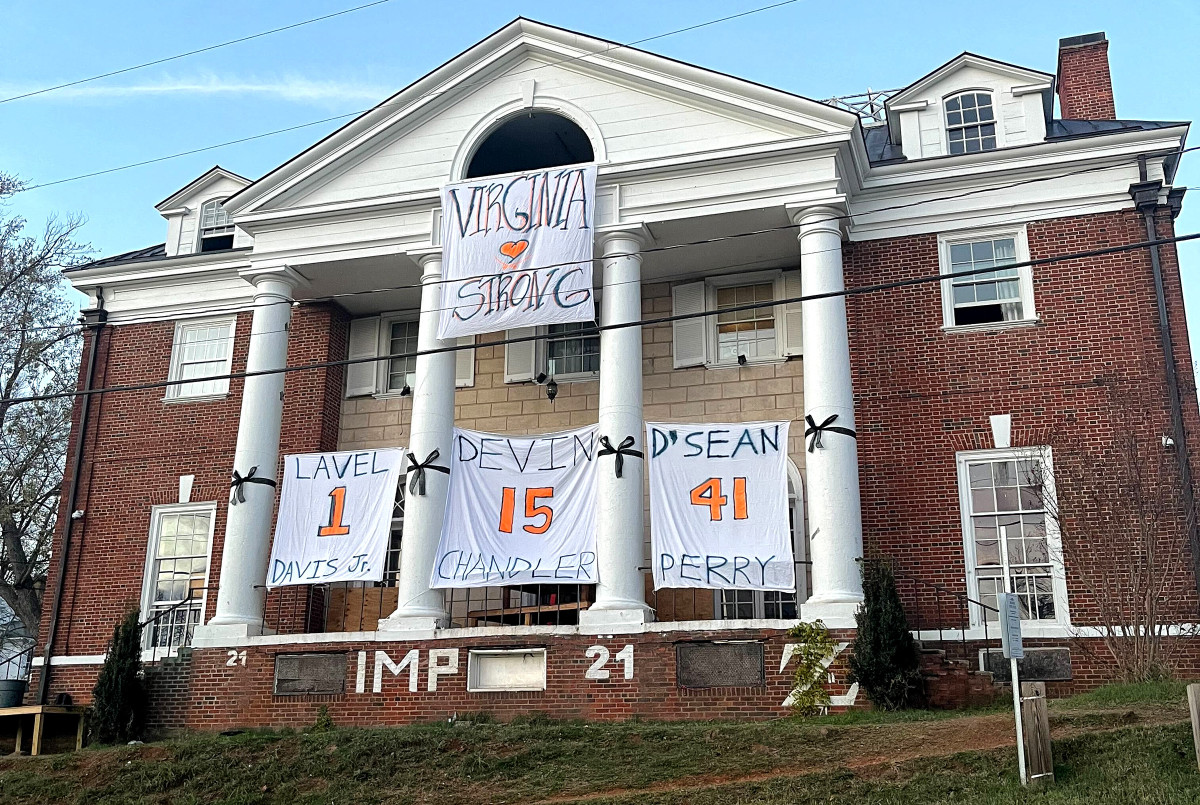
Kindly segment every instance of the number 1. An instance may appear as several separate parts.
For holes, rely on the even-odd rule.
[[[332,490],[329,494],[331,498],[329,524],[319,528],[318,537],[341,536],[349,534],[350,530],[348,526],[343,523],[346,487],[341,486]]]

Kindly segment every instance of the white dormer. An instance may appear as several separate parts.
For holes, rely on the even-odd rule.
[[[166,256],[173,256],[251,246],[254,240],[248,234],[234,226],[222,206],[223,201],[250,184],[251,180],[216,166],[155,206],[168,222],[166,245]]]
[[[936,156],[966,154],[1044,141],[1053,108],[1054,75],[1016,66],[968,53],[963,53],[892,96],[886,104],[889,135],[892,143],[901,147],[905,157],[910,160]]]

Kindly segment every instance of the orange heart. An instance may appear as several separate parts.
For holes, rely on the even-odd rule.
[[[498,250],[505,256],[514,261],[529,247],[529,240],[522,240],[503,243]]]

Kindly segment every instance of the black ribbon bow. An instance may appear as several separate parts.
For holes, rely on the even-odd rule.
[[[631,448],[635,442],[633,435],[624,438],[615,449],[607,436],[600,436],[600,441],[602,448],[597,454],[597,458],[609,455],[615,455],[615,477],[622,478],[624,457],[629,456],[643,459],[643,452]]]
[[[268,478],[264,478],[256,477],[258,466],[253,466],[244,477],[235,468],[232,473],[232,480],[230,486],[232,490],[230,501],[230,505],[234,505],[246,502],[244,487],[245,483],[256,483],[276,487],[276,481]]]
[[[818,425],[810,414],[805,416],[808,427],[805,432],[805,437],[811,437],[806,451],[813,452],[815,448],[822,447],[821,434],[827,431],[847,435],[856,439],[856,433],[853,429],[832,425],[838,418],[838,414],[833,414]]]
[[[409,482],[409,490],[410,494],[426,495],[426,474],[429,469],[449,475],[449,467],[439,466],[433,463],[440,455],[440,451],[436,448],[429,453],[424,462],[418,462],[414,454],[410,452],[406,455],[411,465],[405,471],[406,475],[411,473],[412,477]]]

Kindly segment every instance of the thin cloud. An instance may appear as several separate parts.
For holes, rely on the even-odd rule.
[[[177,95],[267,97],[300,104],[323,105],[339,104],[349,101],[374,103],[384,99],[394,91],[382,86],[333,80],[318,81],[295,76],[272,79],[244,78],[208,74],[191,77],[166,77],[156,81],[133,84],[97,85],[72,87],[32,98],[41,102],[74,101],[119,102],[145,98]],[[22,94],[23,87],[0,85],[0,96]]]

